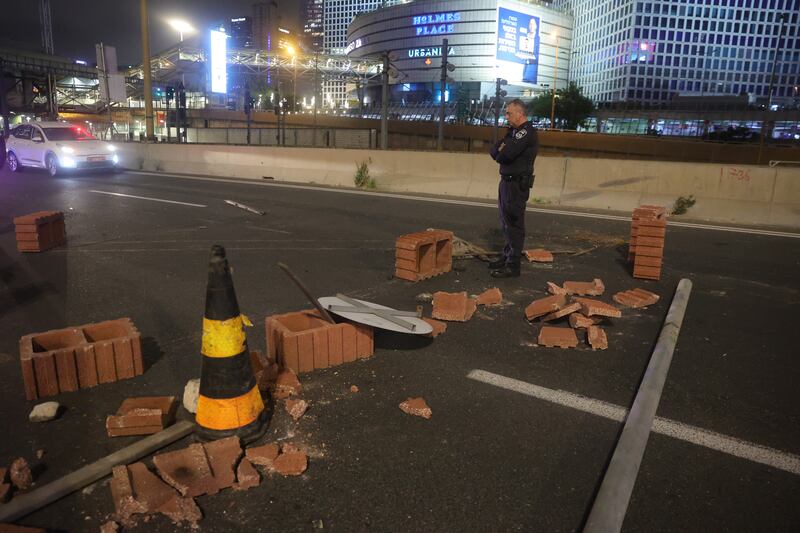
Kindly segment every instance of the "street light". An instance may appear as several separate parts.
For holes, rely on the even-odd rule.
[[[196,31],[194,27],[186,21],[181,19],[172,19],[167,22],[175,30],[179,32],[180,43],[184,41],[184,33],[189,34],[193,33]]]
[[[554,129],[555,102],[556,102],[557,74],[558,63],[559,55],[559,35],[557,31],[554,31],[555,43],[555,60],[554,64],[553,85],[553,89],[551,107],[551,129]]]

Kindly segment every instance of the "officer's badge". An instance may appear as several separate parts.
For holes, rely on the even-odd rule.
[[[519,131],[515,134],[515,138],[518,140],[522,139],[523,138],[527,135],[527,130],[524,129]]]

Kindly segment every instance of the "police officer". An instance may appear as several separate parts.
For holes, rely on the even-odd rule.
[[[491,151],[492,158],[500,164],[500,177],[498,203],[501,226],[505,239],[505,244],[502,255],[498,260],[489,263],[492,276],[498,278],[516,277],[520,275],[520,266],[525,237],[525,211],[534,179],[533,166],[538,150],[538,133],[527,118],[525,103],[518,99],[507,103],[505,115],[509,126],[506,136],[497,142]]]

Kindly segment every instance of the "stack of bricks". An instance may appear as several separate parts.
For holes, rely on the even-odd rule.
[[[661,206],[644,205],[634,209],[632,217],[631,237],[629,248],[629,262],[633,263],[633,277],[641,279],[660,280],[667,220],[665,208]]]
[[[91,387],[141,375],[144,371],[141,349],[140,334],[129,317],[116,320],[27,335],[20,339],[20,355],[26,398],[30,400]]]
[[[49,211],[43,211],[13,218],[15,226],[18,252],[41,252],[66,243],[66,237],[64,217],[63,212]]]
[[[326,321],[315,311],[310,310],[267,317],[265,321],[268,356],[269,361],[276,361],[281,368],[289,368],[296,374],[310,372],[316,369],[327,368],[370,357],[374,354],[373,328],[365,325],[346,323],[333,324]]]
[[[396,239],[396,266],[395,277],[409,281],[418,281],[449,272],[452,268],[452,247],[453,233],[448,230],[431,230],[403,235]]]

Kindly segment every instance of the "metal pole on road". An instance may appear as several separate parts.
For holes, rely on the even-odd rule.
[[[444,126],[446,115],[446,97],[445,99],[448,67],[448,39],[443,39],[441,56],[442,58],[440,88],[440,111],[438,135],[437,150],[442,152],[444,145]]]
[[[150,59],[149,33],[147,3],[147,0],[140,0],[140,19],[143,60],[144,94],[143,96],[145,107],[146,141],[152,141],[155,139],[154,130],[154,121],[152,99],[151,64]]]
[[[382,80],[382,91],[381,114],[381,150],[388,150],[388,109],[389,87],[389,57],[388,53],[383,56],[383,63],[381,76]]]
[[[620,532],[660,399],[692,288],[692,281],[683,278],[679,283],[656,345],[619,439],[584,528],[583,533],[607,533]]]

